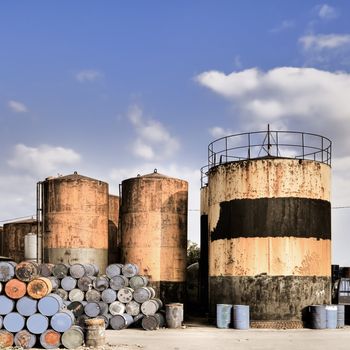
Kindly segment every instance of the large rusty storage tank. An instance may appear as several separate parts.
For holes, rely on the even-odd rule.
[[[188,182],[158,174],[155,169],[154,173],[124,180],[122,184],[121,225],[122,239],[122,251],[123,261],[137,264],[140,268],[140,273],[149,276],[151,283],[165,302],[183,301],[185,294],[186,266],[187,234]]]
[[[98,265],[100,271],[104,271],[108,262],[108,208],[109,204],[108,191],[108,184],[104,182],[74,173],[71,175],[46,179],[42,184],[43,201],[42,202],[44,234],[44,261],[54,263],[62,263],[72,264],[77,262],[84,263],[92,263]]]
[[[205,175],[208,167],[203,167],[201,170],[202,177],[200,193],[200,251],[199,274],[199,287],[200,303],[203,311],[207,311],[208,305],[208,284],[209,262],[208,258],[209,250],[209,246],[208,239],[209,241],[208,218],[208,193],[207,178]]]
[[[234,135],[217,140],[209,145],[208,198],[209,209],[208,214],[210,239],[209,256],[209,288],[210,308],[212,315],[217,303],[248,304],[251,308],[251,317],[257,324],[268,321],[274,326],[293,327],[301,326],[303,307],[314,304],[325,304],[331,302],[331,208],[330,204],[331,158],[331,141],[321,136],[305,133],[268,131]]]
[[[121,261],[121,237],[119,227],[119,217],[120,201],[120,197],[115,195],[109,195],[109,207],[108,230],[108,264],[116,263]]]
[[[37,221],[34,219],[28,219],[26,220],[15,221],[10,223],[4,224],[3,229],[1,241],[1,255],[11,257],[16,263],[23,261],[25,258],[25,236],[29,233],[37,233]]]

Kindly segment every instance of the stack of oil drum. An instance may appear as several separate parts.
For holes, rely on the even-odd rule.
[[[40,268],[37,264],[29,262],[22,262],[18,264],[11,262],[0,262],[0,277],[2,293],[0,296],[0,326],[5,329],[0,330],[0,347],[7,347],[14,345],[24,348],[31,348],[38,344],[47,349],[57,348],[62,344],[67,347],[77,346],[82,345],[84,338],[83,331],[78,327],[74,325],[75,321],[73,312],[64,308],[62,298],[55,294],[51,293],[55,285],[53,279],[40,276]]]
[[[138,267],[134,264],[129,263],[127,264],[112,264],[107,267],[104,275],[98,275],[99,272],[96,266],[89,264],[74,264],[69,267],[63,264],[58,264],[52,267],[49,266],[45,269],[47,273],[46,277],[51,278],[56,288],[55,293],[61,297],[68,310],[72,311],[77,320],[77,324],[83,327],[86,319],[93,318],[102,318],[105,322],[106,328],[110,328],[116,330],[120,330],[128,327],[132,324],[137,326],[140,325],[147,330],[154,330],[165,325],[164,315],[160,311],[163,305],[162,301],[156,297],[154,289],[148,285],[148,281],[147,277],[139,275]]]

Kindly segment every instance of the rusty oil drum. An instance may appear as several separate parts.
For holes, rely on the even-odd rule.
[[[28,283],[27,287],[27,291],[28,295],[32,297],[34,299],[40,299],[46,296],[51,293],[52,289],[52,285],[51,280],[45,277],[34,278],[31,282]]]

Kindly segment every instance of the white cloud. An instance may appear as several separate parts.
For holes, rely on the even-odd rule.
[[[281,32],[294,27],[295,26],[295,22],[292,20],[283,20],[282,23],[275,27],[270,30],[271,33],[276,33]]]
[[[306,35],[300,38],[299,37],[299,42],[302,46],[304,50],[308,51],[309,50],[314,50],[318,51],[323,50],[329,50],[341,48],[346,46],[346,47],[350,45],[350,34],[321,34],[317,35],[309,34],[311,35]]]
[[[234,134],[234,132],[230,129],[225,129],[221,127],[217,126],[210,128],[209,131],[210,135],[215,138],[219,138]]]
[[[323,20],[329,20],[334,19],[338,17],[338,13],[337,13],[336,9],[327,4],[324,4],[317,7],[318,16]]]
[[[332,139],[336,140],[338,157],[350,147],[350,140],[348,136],[350,132],[350,106],[349,102],[350,80],[350,74],[343,72],[330,72],[311,68],[279,67],[266,72],[261,71],[255,68],[229,74],[215,71],[204,72],[196,78],[199,83],[233,103],[237,126],[240,124],[243,128],[251,131],[262,126],[266,130],[266,124],[272,122],[273,129],[290,129],[314,132],[322,134],[324,133]]]
[[[37,147],[30,147],[23,144],[16,144],[13,157],[7,162],[11,167],[22,171],[26,174],[33,174],[37,176],[42,176],[46,177],[52,175],[63,172],[67,166],[73,166],[80,161],[80,155],[71,149],[60,147],[56,147],[48,145],[41,145]]]
[[[154,160],[167,158],[172,156],[179,148],[179,141],[173,136],[170,133],[163,124],[156,120],[151,119],[145,120],[142,109],[138,105],[134,105],[129,108],[128,117],[134,127],[138,137],[134,142],[133,148],[133,154],[146,160]]]
[[[94,70],[83,70],[76,73],[75,78],[80,82],[93,82],[103,77],[103,75],[100,71]]]
[[[21,102],[13,100],[11,100],[8,102],[8,106],[11,110],[12,111],[16,113],[24,113],[28,111],[26,105]]]

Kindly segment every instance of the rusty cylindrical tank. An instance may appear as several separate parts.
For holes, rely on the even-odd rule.
[[[214,315],[215,305],[221,303],[250,305],[251,319],[258,324],[266,324],[267,321],[278,324],[291,324],[290,328],[300,327],[302,318],[302,311],[306,306],[316,304],[329,304],[331,300],[331,218],[330,191],[331,172],[330,161],[330,143],[328,139],[322,138],[322,145],[328,140],[329,147],[326,151],[326,161],[276,157],[270,155],[266,157],[229,162],[211,167],[209,171],[208,199],[209,205],[208,219],[210,236],[209,259],[209,284],[210,312]]]
[[[186,266],[187,233],[188,182],[158,174],[155,169],[155,173],[128,179],[122,182],[121,228],[122,236],[122,254],[124,262],[132,262],[139,266],[141,274],[149,277],[151,285],[157,289],[161,299],[166,302],[183,301],[185,294]]]
[[[71,175],[54,178],[48,178],[43,183],[43,198],[44,256],[45,262],[73,264],[76,263],[92,263],[98,265],[100,271],[104,271],[108,262],[108,184],[98,180],[79,175],[75,173]]]
[[[209,246],[208,239],[209,241],[208,218],[208,186],[206,185],[201,187],[200,192],[200,250],[199,273],[199,289],[200,303],[203,311],[207,311],[208,307],[208,285],[209,263]]]
[[[34,219],[30,219],[26,220],[17,221],[5,224],[4,224],[3,228],[2,239],[2,249],[0,255],[5,256],[11,257],[13,261],[19,263],[25,259],[25,236],[29,233],[37,233],[37,221]]]
[[[108,264],[116,263],[121,261],[121,236],[119,226],[119,219],[120,201],[120,197],[113,195],[109,195],[109,207],[108,230]]]

